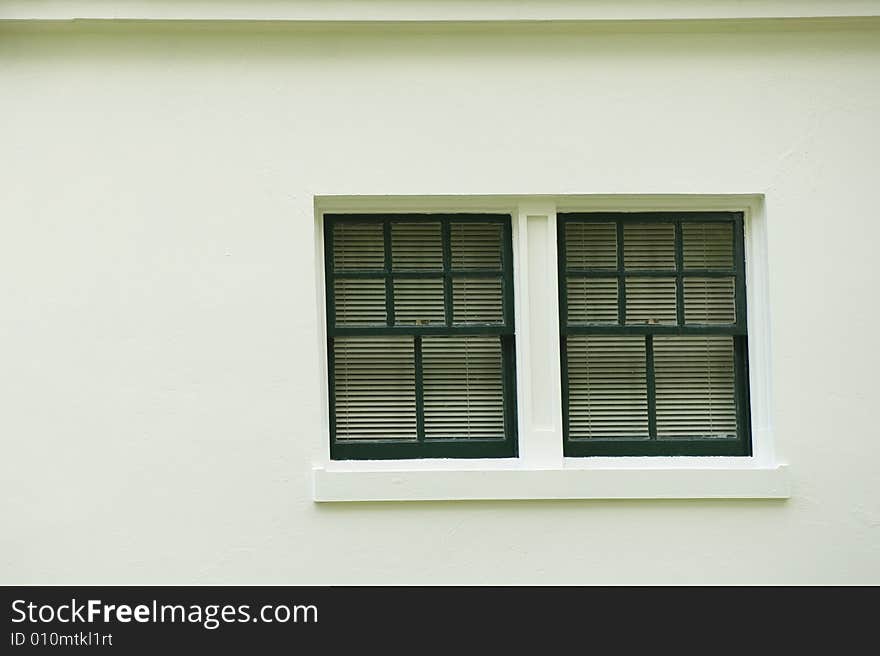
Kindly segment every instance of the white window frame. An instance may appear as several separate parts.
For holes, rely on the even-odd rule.
[[[322,370],[322,400],[323,428],[313,468],[313,497],[316,502],[359,501],[561,499],[788,498],[791,492],[787,468],[778,458],[774,448],[771,423],[770,330],[766,220],[762,195],[575,195],[553,196],[327,196],[315,196],[314,210],[317,275],[316,295]],[[453,459],[332,461],[330,457],[322,228],[325,213],[469,212],[509,213],[512,217],[519,457],[500,459]],[[556,213],[576,211],[740,211],[744,213],[752,456],[665,456],[564,457],[561,391]]]

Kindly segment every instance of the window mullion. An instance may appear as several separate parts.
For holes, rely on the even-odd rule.
[[[675,256],[676,278],[676,322],[678,326],[684,326],[684,308],[683,285],[683,246],[682,225],[680,220],[675,222],[674,227],[674,240]]]
[[[626,325],[626,291],[625,278],[624,255],[624,236],[623,223],[620,221],[616,221],[616,251],[617,265],[618,287],[618,325],[622,326]]]
[[[745,280],[744,231],[744,220],[741,214],[735,218],[734,225],[734,257],[735,279],[734,304],[736,324],[741,333],[745,334],[747,323],[746,294]]]
[[[394,306],[393,279],[391,274],[392,268],[391,235],[391,221],[387,219],[383,221],[384,259],[385,290],[386,304],[386,324],[390,327],[395,325]]]
[[[656,386],[654,362],[653,335],[648,334],[645,338],[647,393],[648,426],[650,439],[657,440],[656,405]]]
[[[423,372],[422,349],[422,336],[414,336],[415,380],[415,391],[417,434],[417,438],[419,442],[424,442],[425,436],[424,395]]]
[[[453,324],[453,308],[451,264],[451,232],[449,218],[443,218],[441,224],[441,236],[443,267],[444,293],[444,309],[446,326],[450,328]]]
[[[332,223],[330,220],[324,222],[324,260],[326,280],[325,282],[326,310],[325,318],[326,322],[328,336],[333,336],[335,327],[335,292],[334,288],[335,282],[335,269],[332,256],[334,251],[334,247]]]

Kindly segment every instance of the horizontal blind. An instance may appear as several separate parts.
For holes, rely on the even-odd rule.
[[[645,338],[640,336],[608,335],[579,335],[568,337],[566,347],[569,396],[568,407],[569,439],[602,438],[642,438],[648,436],[646,365]]]
[[[472,324],[503,323],[503,308],[502,281],[498,278],[454,278],[452,283],[453,291],[453,316],[455,325]]]
[[[387,317],[386,310],[386,295],[384,279],[351,279],[337,278],[334,282],[335,322],[336,327],[375,326],[385,325]]]
[[[697,268],[733,268],[734,264],[733,253],[733,226],[729,223],[696,223],[686,222],[682,224],[683,240],[683,264],[686,269]]]
[[[422,341],[422,356],[424,384],[425,439],[504,438],[503,372],[501,338],[497,336],[456,336],[452,337],[425,337]]]
[[[395,325],[445,325],[444,287],[442,278],[415,279],[403,278],[394,280]]]
[[[617,268],[617,231],[615,223],[592,223],[570,222],[564,225],[566,267],[573,269],[585,269],[592,268],[613,270]]]
[[[383,227],[381,223],[338,222],[333,226],[333,244],[332,263],[335,271],[370,270],[382,271],[384,264],[384,244]]]
[[[500,271],[502,266],[502,226],[498,223],[468,222],[452,222],[451,227],[451,263],[453,270],[463,270],[484,269]]]
[[[692,437],[736,437],[736,420],[733,337],[723,335],[713,336],[655,336],[654,341],[654,363],[656,380],[657,432],[659,438]]]
[[[618,324],[618,280],[614,278],[596,278],[570,277],[567,282],[568,297],[567,308],[567,319],[569,323],[594,324]]]
[[[415,358],[413,337],[368,336],[364,337],[337,337],[333,343],[333,370],[336,440],[367,440],[374,439],[414,440],[417,436]]]
[[[735,279],[731,277],[715,277],[711,278],[687,277],[683,281],[684,297],[684,308],[685,322],[689,324],[732,324],[736,322],[735,309]]]
[[[675,244],[674,225],[670,223],[655,223],[641,224],[636,223],[624,225],[624,265],[627,270],[654,269],[675,269]]]
[[[391,223],[391,240],[392,268],[396,271],[443,270],[443,256],[441,234],[441,223],[432,221],[412,222],[400,222],[396,221]]]
[[[656,324],[673,325],[677,322],[676,305],[676,282],[674,278],[630,277],[626,279],[626,324]]]

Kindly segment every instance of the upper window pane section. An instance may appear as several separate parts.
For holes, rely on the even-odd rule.
[[[453,270],[465,270],[484,269],[496,271],[500,271],[502,267],[502,225],[498,223],[468,222],[455,222],[450,224],[451,238],[451,265]]]
[[[734,267],[733,238],[733,226],[729,223],[683,223],[682,227],[683,237],[683,257],[685,269],[702,268],[721,268],[730,269]]]
[[[566,262],[566,267],[570,269],[586,269],[591,268],[612,270],[617,269],[617,229],[615,223],[590,223],[574,222],[565,224]]]
[[[686,327],[700,329],[733,325],[744,331],[742,269],[741,230],[730,213],[621,213],[561,213],[559,227],[561,315],[568,327],[594,330],[606,326],[626,327],[639,333],[656,326],[673,332]]]
[[[327,216],[325,230],[327,261],[328,318],[331,329],[351,335],[377,330],[385,333],[437,334],[441,330],[503,334],[513,331],[511,224],[509,216],[482,214],[351,214]]]
[[[439,271],[443,269],[443,256],[441,226],[441,222],[425,221],[418,222],[391,222],[392,267],[395,271],[416,270],[435,270]]]
[[[373,223],[339,222],[333,226],[333,267],[335,271],[375,270],[381,271],[384,267],[384,241],[382,224],[377,222]]]
[[[675,231],[673,223],[641,224],[636,223],[624,225],[624,262],[626,270],[649,270],[656,269],[675,270]]]
[[[336,325],[340,327],[371,326],[383,326],[387,323],[385,283],[380,279],[335,279],[333,289],[334,293]]]

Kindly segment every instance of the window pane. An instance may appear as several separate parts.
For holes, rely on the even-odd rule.
[[[385,279],[341,279],[337,278],[334,283],[335,323],[336,327],[359,326],[386,326],[385,287]]]
[[[453,325],[472,324],[503,324],[502,282],[500,278],[454,278],[452,283],[453,289]]]
[[[730,268],[734,267],[733,252],[733,226],[729,223],[695,223],[683,222],[682,227],[684,268]]]
[[[659,438],[712,437],[736,437],[736,427],[733,336],[654,336],[654,359],[656,390],[657,433]]]
[[[443,325],[445,321],[444,294],[444,286],[443,279],[438,277],[423,279],[395,279],[393,284],[394,296],[394,319],[396,325]]]
[[[414,222],[395,222],[391,222],[391,235],[392,267],[394,271],[407,270],[442,270],[443,266],[441,223],[428,221]]]
[[[504,438],[503,375],[501,341],[497,336],[466,336],[462,337],[424,337],[422,341],[422,358],[424,389],[425,439],[454,438]]]
[[[566,268],[604,268],[612,270],[617,268],[617,231],[615,223],[600,223],[566,222],[564,228]]]
[[[498,223],[466,222],[452,222],[450,226],[451,240],[451,265],[454,270],[483,269],[501,270],[502,265],[502,226]]]
[[[626,270],[651,269],[675,269],[675,250],[674,225],[662,223],[653,224],[624,224],[624,261]]]
[[[703,278],[685,277],[683,282],[684,290],[684,300],[685,322],[691,324],[730,324],[735,323],[735,281],[734,277],[712,278]]]
[[[566,352],[569,387],[569,439],[604,438],[648,438],[646,363],[645,338],[641,336],[571,335],[567,339]]]
[[[626,321],[627,325],[638,324],[650,324],[675,325],[677,320],[676,309],[676,283],[674,278],[630,277],[626,279]]]
[[[618,319],[618,279],[568,277],[566,285],[567,291],[567,319],[570,324],[600,323],[617,325]]]
[[[380,271],[384,269],[384,246],[383,227],[380,222],[338,222],[333,227],[333,266],[335,271],[368,270]]]
[[[412,337],[338,337],[333,342],[335,434],[338,440],[388,439],[413,440],[417,438],[415,389],[414,342]]]

